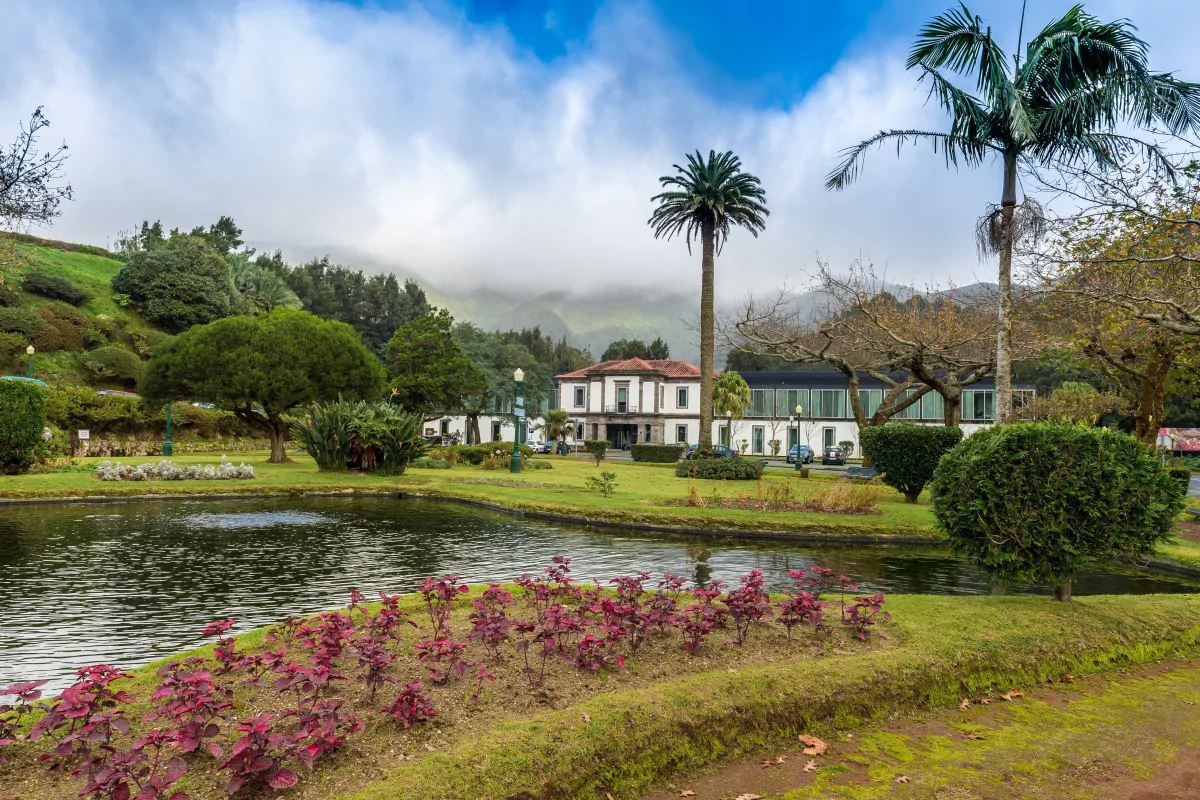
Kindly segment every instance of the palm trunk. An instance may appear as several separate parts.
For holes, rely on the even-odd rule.
[[[707,451],[712,449],[714,361],[715,337],[715,291],[714,284],[715,268],[714,225],[710,219],[702,225],[702,285],[700,315],[700,390],[698,451]],[[734,446],[732,429],[730,447]]]
[[[995,414],[997,424],[1007,422],[1012,412],[1012,368],[1011,361],[1012,339],[1012,262],[1014,246],[1014,218],[1016,201],[1017,163],[1015,154],[1006,154],[1004,161],[1004,182],[1001,206],[1001,219],[998,288],[1000,296],[997,340]]]

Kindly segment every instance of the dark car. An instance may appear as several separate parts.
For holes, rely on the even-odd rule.
[[[846,465],[846,454],[841,446],[834,446],[826,447],[823,452],[822,461],[823,465]]]
[[[740,455],[738,451],[732,449],[726,445],[718,444],[713,444],[711,450],[713,457],[732,457]],[[690,459],[695,457],[697,449],[697,445],[689,445],[684,457]]]
[[[810,446],[802,444],[792,445],[787,454],[787,463],[796,463],[798,455],[801,459],[802,464],[812,463],[815,458],[815,454]]]

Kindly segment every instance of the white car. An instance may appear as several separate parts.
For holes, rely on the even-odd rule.
[[[531,447],[536,454],[549,454],[551,451],[550,446],[544,441],[531,442],[527,442],[527,446]]]

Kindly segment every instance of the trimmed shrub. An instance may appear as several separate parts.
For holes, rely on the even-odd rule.
[[[709,458],[691,460],[680,463],[676,469],[676,476],[681,477],[715,480],[759,480],[762,475],[762,466],[759,462],[738,458]]]
[[[113,346],[104,346],[83,355],[82,363],[92,382],[115,382],[128,386],[136,385],[142,373],[143,363],[135,354],[125,349]]]
[[[73,307],[57,303],[54,307],[45,307],[38,309],[36,313],[44,321],[46,326],[34,341],[35,347],[41,352],[51,352],[63,350],[82,350],[87,346],[102,343],[104,338],[93,322],[85,315]]]
[[[606,455],[610,443],[606,440],[584,440],[584,450],[593,457],[598,466]]]
[[[880,474],[883,482],[904,494],[906,502],[915,503],[925,485],[931,480],[940,458],[964,438],[959,427],[926,426],[904,423],[895,423],[882,426],[867,426],[859,432],[863,455]]]
[[[685,445],[659,444],[631,444],[630,449],[632,460],[636,462],[655,463],[673,463],[679,461],[685,450]]]
[[[1057,599],[1069,599],[1072,576],[1087,562],[1146,555],[1169,536],[1177,514],[1183,509],[1185,493],[1159,462],[1153,451],[1128,435],[1111,430],[1050,423],[1021,423],[994,427],[974,434],[951,450],[938,465],[932,487],[935,517],[954,548],[1000,581],[1046,580],[1054,584]]]
[[[476,466],[482,465],[485,460],[493,457],[497,450],[501,450],[507,456],[511,456],[512,442],[491,442],[482,444],[468,445],[455,445],[435,450],[435,457],[449,460],[460,463],[466,463]],[[520,454],[526,458],[533,456],[534,452],[532,448],[526,445],[520,445]]]
[[[34,312],[23,308],[0,308],[0,332],[20,334],[26,341],[32,341],[38,338],[45,330],[47,326],[45,320]]]
[[[1168,466],[1167,469],[1169,475],[1181,484],[1185,493],[1190,489],[1191,469],[1186,466]]]
[[[45,297],[66,302],[74,306],[78,306],[90,299],[90,295],[85,291],[77,287],[67,279],[45,273],[39,270],[35,269],[25,274],[22,280],[22,287],[25,291]]]
[[[9,284],[0,282],[0,307],[17,307],[21,305],[21,294],[16,288]]]
[[[0,373],[4,373],[18,365],[28,343],[20,334],[0,332]]]
[[[34,384],[17,381],[0,381],[0,474],[18,474],[28,471],[36,456],[46,425],[46,413],[42,390]]]

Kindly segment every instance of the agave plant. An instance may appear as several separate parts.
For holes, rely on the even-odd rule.
[[[387,474],[402,474],[411,462],[425,453],[430,445],[421,437],[423,418],[418,414],[410,414],[387,403],[352,402],[339,399],[332,402],[314,404],[293,425],[294,435],[304,450],[312,456],[321,471],[355,468]]]
[[[352,454],[352,442],[349,424],[354,415],[357,403],[340,399],[336,401],[314,404],[293,422],[293,435],[303,448],[316,462],[319,470],[324,471],[344,470],[348,468]]]

